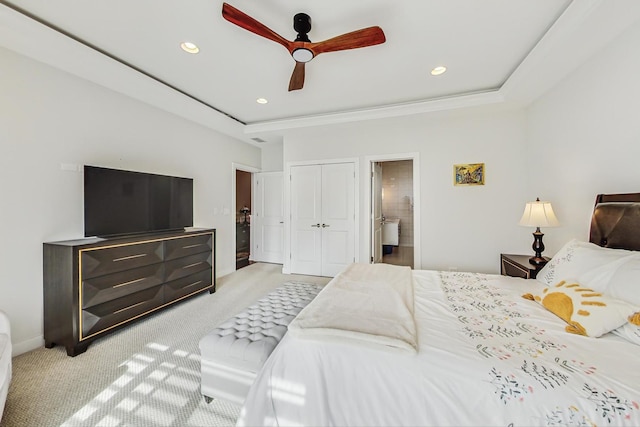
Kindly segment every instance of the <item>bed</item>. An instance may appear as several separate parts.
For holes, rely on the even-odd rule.
[[[388,265],[354,266],[337,275],[291,324],[288,332],[266,362],[250,390],[237,425],[470,426],[640,425],[640,292],[636,292],[640,273],[640,195],[598,195],[592,219],[589,242],[569,241],[539,273],[537,280],[464,272],[412,271]]]

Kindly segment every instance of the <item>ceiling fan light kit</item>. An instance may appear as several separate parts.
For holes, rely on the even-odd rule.
[[[278,43],[285,47],[292,56],[296,63],[289,85],[289,91],[303,89],[305,73],[305,64],[321,53],[325,53],[371,46],[384,43],[386,39],[384,33],[380,27],[376,26],[366,28],[348,33],[320,42],[314,43],[310,41],[307,35],[311,28],[311,18],[305,13],[294,14],[293,25],[297,35],[295,41],[289,41],[250,16],[228,4],[223,2],[222,15],[224,19],[250,32]]]
[[[296,62],[300,62],[304,63],[309,62],[312,58],[313,60],[313,54],[309,49],[303,48],[297,48],[292,52],[292,56]]]

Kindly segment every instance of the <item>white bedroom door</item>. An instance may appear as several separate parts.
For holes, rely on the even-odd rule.
[[[371,253],[371,263],[378,263],[382,262],[382,179],[382,165],[378,162],[372,163],[371,184],[372,193],[371,196],[372,205],[371,226],[371,240],[372,244]]]
[[[355,260],[355,168],[353,163],[341,163],[320,165],[294,166],[291,169],[291,273],[316,275],[332,277]]]
[[[253,239],[254,243],[252,253],[252,259],[256,261],[282,264],[283,260],[284,227],[283,200],[283,172],[266,172],[264,173],[254,173],[255,180],[252,219],[252,227],[254,231]]]

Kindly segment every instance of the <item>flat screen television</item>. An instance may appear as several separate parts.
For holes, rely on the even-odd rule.
[[[84,236],[111,236],[175,230],[193,226],[193,179],[114,169],[84,165]]]

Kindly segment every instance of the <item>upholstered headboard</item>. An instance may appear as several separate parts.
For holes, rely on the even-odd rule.
[[[640,193],[629,193],[625,194],[601,194],[597,196],[591,223],[589,240],[597,245],[610,248],[636,250],[640,250]]]

